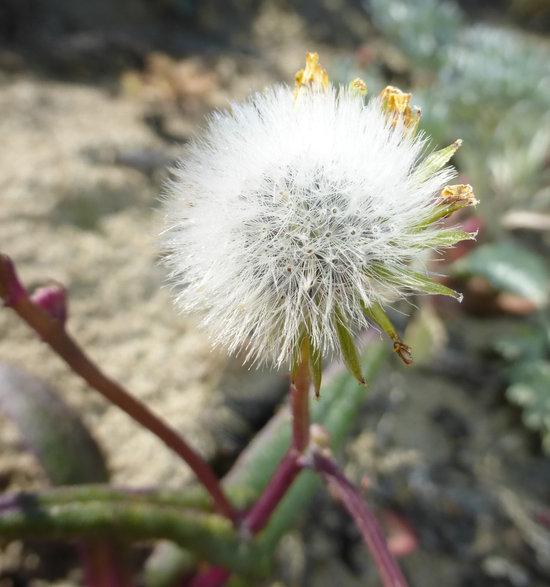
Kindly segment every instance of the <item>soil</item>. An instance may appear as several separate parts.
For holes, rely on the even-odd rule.
[[[99,365],[178,429],[222,473],[284,398],[286,382],[283,374],[262,376],[262,396],[253,392],[259,378],[222,353],[213,352],[193,319],[176,314],[154,240],[162,223],[157,200],[168,165],[180,155],[184,144],[208,113],[278,80],[291,83],[308,50],[318,50],[325,67],[341,73],[373,32],[359,1],[300,2],[293,8],[282,2],[178,3],[126,0],[122,12],[101,1],[85,12],[68,0],[49,13],[42,1],[5,2],[0,39],[0,136],[5,138],[0,157],[0,249],[15,260],[24,283],[32,288],[52,279],[67,285],[70,304],[69,330]],[[405,526],[418,545],[400,562],[411,585],[539,587],[550,583],[550,528],[543,523],[550,482],[550,464],[540,449],[540,440],[523,427],[517,410],[506,402],[500,364],[485,355],[492,335],[504,319],[476,319],[457,313],[442,326],[449,343],[422,365],[404,370],[392,356],[355,423],[354,434],[338,458],[350,478],[359,484],[368,475],[367,499],[387,522],[390,534]],[[114,484],[181,488],[192,476],[158,441],[89,389],[7,309],[0,313],[0,361],[18,366],[54,385],[63,399],[78,412],[103,450]],[[319,492],[297,527],[279,546],[275,577],[264,585],[312,586],[379,584],[370,559],[354,526],[327,492]],[[82,581],[70,546],[32,541],[3,543],[0,552],[0,586],[79,585]],[[0,491],[42,488],[49,483],[37,462],[25,451],[13,422],[0,417]],[[48,13],[38,34],[35,20]]]

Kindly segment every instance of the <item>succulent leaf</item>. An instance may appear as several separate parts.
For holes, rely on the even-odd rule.
[[[423,274],[407,268],[400,267],[393,272],[386,267],[375,265],[372,269],[372,273],[382,279],[386,279],[388,283],[399,285],[402,287],[407,287],[415,291],[420,291],[427,294],[436,295],[444,295],[452,297],[462,302],[463,295],[454,290],[437,282]]]
[[[414,173],[414,179],[419,183],[420,183],[428,179],[435,173],[441,169],[446,165],[462,144],[462,140],[458,139],[451,145],[435,152],[429,155],[416,169]]]
[[[321,352],[314,348],[314,347],[310,339],[309,344],[309,367],[311,380],[313,384],[315,392],[316,397],[319,398],[322,379],[322,356]]]
[[[347,326],[338,320],[336,327],[342,355],[345,364],[349,371],[360,383],[365,384],[365,380],[363,376],[358,353],[352,336]]]
[[[450,228],[448,229],[442,229],[435,233],[434,233],[433,237],[427,237],[422,243],[422,248],[440,248],[438,247],[446,248],[450,247],[464,240],[475,240],[478,232],[469,232],[456,228]]]
[[[379,304],[375,303],[367,307],[368,306],[363,305],[363,310],[367,316],[373,320],[390,338],[394,344],[394,351],[398,354],[405,364],[412,364],[412,359],[411,348],[403,343],[400,338],[395,327],[383,309]]]

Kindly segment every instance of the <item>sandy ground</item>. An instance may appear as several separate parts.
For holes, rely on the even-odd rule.
[[[2,133],[10,138],[10,147],[2,152],[2,247],[17,263],[22,279],[30,285],[54,279],[68,286],[70,305],[69,329],[107,373],[124,384],[143,400],[150,403],[177,428],[186,430],[199,449],[211,455],[213,448],[204,424],[212,416],[214,374],[204,357],[209,351],[207,343],[174,310],[167,289],[162,289],[163,271],[158,267],[154,242],[160,216],[155,212],[158,184],[139,172],[92,160],[93,151],[164,148],[141,121],[142,105],[114,97],[105,90],[22,77],[5,82],[0,95],[1,110],[11,114],[0,122]],[[188,475],[151,435],[139,430],[128,419],[91,392],[9,312],[1,312],[1,328],[0,355],[4,361],[10,361],[55,384],[64,398],[82,414],[109,458],[115,481],[134,484],[167,483],[177,487]],[[2,431],[13,440],[9,425],[4,425]],[[9,465],[3,463],[9,450],[2,450],[2,469]]]

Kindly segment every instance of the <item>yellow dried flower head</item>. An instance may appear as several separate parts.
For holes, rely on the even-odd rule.
[[[382,107],[393,127],[396,127],[398,123],[402,123],[404,129],[414,132],[417,127],[421,117],[421,113],[420,108],[416,107],[412,108],[410,105],[412,94],[403,92],[398,88],[391,86],[387,86],[382,92],[380,96],[382,103]]]
[[[359,78],[355,78],[350,84],[349,86],[351,90],[357,94],[357,95],[366,96],[367,92],[367,86],[365,82],[361,79]]]
[[[466,203],[470,205],[474,205],[478,203],[473,192],[472,186],[468,184],[456,184],[458,185],[446,186],[441,193],[441,199],[445,205],[451,205],[459,202]]]
[[[306,64],[305,68],[297,72],[295,78],[295,96],[296,98],[301,90],[302,89],[307,87],[312,88],[316,87],[324,89],[328,88],[329,84],[328,73],[319,65],[319,57],[317,53],[307,53],[306,58]]]

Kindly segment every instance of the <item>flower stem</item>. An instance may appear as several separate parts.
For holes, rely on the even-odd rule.
[[[314,453],[314,468],[322,477],[330,489],[334,491],[355,522],[372,557],[385,587],[407,587],[407,583],[397,563],[389,550],[386,540],[373,514],[359,492],[344,476],[332,460],[318,453]]]
[[[98,538],[80,542],[79,547],[79,552],[83,565],[85,587],[134,587],[135,585],[129,568],[126,563],[123,551],[121,545],[115,539],[109,538]]]
[[[106,376],[84,353],[66,331],[62,324],[47,312],[32,302],[19,280],[11,260],[6,255],[0,255],[0,296],[6,305],[11,307],[67,364],[77,374],[112,403],[116,405],[136,421],[154,434],[185,461],[211,496],[215,510],[233,521],[237,520],[237,512],[223,491],[218,479],[206,461],[175,431],[150,410],[147,406],[131,395],[120,385]]]
[[[260,531],[267,523],[271,515],[303,467],[301,459],[309,444],[310,430],[309,396],[311,381],[309,363],[310,359],[308,342],[305,338],[302,347],[300,360],[294,371],[290,385],[290,401],[292,424],[292,438],[291,445],[283,457],[260,497],[250,510],[243,521],[242,527],[244,532],[254,534]]]
[[[194,577],[189,584],[189,587],[218,587],[222,585],[225,585],[231,574],[231,572],[219,567],[211,567],[210,569],[201,574]]]
[[[276,469],[260,497],[249,511],[242,523],[243,532],[254,534],[258,532],[265,526],[274,510],[284,496],[298,474],[303,468],[298,459],[299,455],[292,446],[285,454]]]
[[[310,368],[310,351],[307,337],[304,337],[301,352],[301,360],[297,366],[290,385],[290,396],[292,419],[292,448],[298,453],[303,453],[307,448],[309,444],[310,424],[309,399],[311,383]]]

